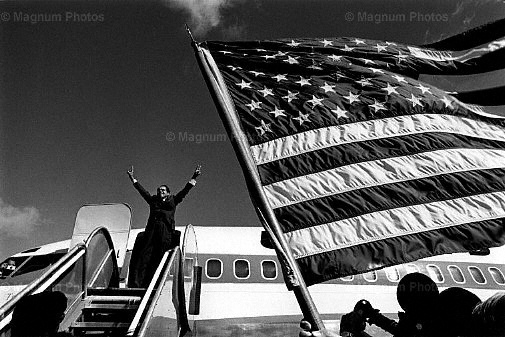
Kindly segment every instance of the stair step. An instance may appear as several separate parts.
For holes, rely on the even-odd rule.
[[[129,323],[121,322],[75,322],[71,324],[70,328],[76,330],[102,331],[109,330],[126,329],[128,328],[130,324]]]
[[[116,295],[110,296],[97,295],[87,296],[86,301],[89,303],[95,304],[102,303],[102,304],[109,303],[116,303],[127,304],[132,305],[139,304],[143,297],[139,296],[120,296]]]
[[[138,308],[138,304],[120,303],[90,303],[85,305],[85,307],[81,310],[86,311],[98,311],[102,312],[119,311],[126,311],[135,310]]]
[[[138,296],[142,297],[145,293],[146,289],[142,288],[88,288],[87,290],[87,294],[89,295],[104,296]]]

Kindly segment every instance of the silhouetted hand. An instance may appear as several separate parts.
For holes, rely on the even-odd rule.
[[[131,181],[133,182],[135,178],[134,175],[134,169],[132,165],[131,168],[127,171],[127,175],[128,174]]]
[[[192,179],[196,179],[197,177],[201,175],[201,165],[198,165],[195,170],[193,174]]]

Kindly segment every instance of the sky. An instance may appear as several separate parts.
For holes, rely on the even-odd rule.
[[[419,44],[432,42],[505,17],[505,2],[493,0],[467,1],[372,0],[166,0],[162,1],[38,1],[0,2],[0,260],[25,249],[71,237],[76,213],[82,204],[126,203],[132,207],[132,228],[144,228],[149,208],[132,186],[125,171],[132,165],[141,184],[153,193],[159,184],[168,184],[174,192],[181,189],[192,174],[197,164],[201,164],[203,173],[196,187],[176,210],[177,225],[222,226],[258,226],[259,222],[250,201],[242,172],[199,69],[184,26],[188,24],[197,40],[250,40],[307,37],[317,38],[347,36]]]

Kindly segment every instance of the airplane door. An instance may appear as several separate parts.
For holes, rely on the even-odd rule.
[[[87,238],[92,231],[98,227],[106,227],[111,235],[114,246],[118,267],[122,267],[124,261],[131,225],[131,208],[126,204],[120,203],[110,204],[85,205],[80,208],[77,213],[71,242],[70,249]]]

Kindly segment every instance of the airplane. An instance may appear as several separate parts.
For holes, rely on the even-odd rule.
[[[299,332],[299,323],[302,316],[294,295],[285,286],[279,262],[273,249],[269,249],[259,244],[263,227],[226,227],[189,225],[175,227],[184,233],[181,243],[186,306],[194,308],[187,311],[188,321],[192,336],[297,336]],[[483,301],[497,292],[505,290],[505,245],[484,251],[436,256],[357,275],[349,276],[310,286],[309,290],[327,329],[337,333],[342,315],[351,311],[357,301],[365,299],[389,317],[395,318],[401,309],[396,300],[396,290],[399,280],[405,275],[412,272],[421,272],[431,277],[437,284],[440,290],[450,287],[462,287],[473,292]],[[63,258],[75,241],[81,240],[94,230],[97,223],[106,224],[114,238],[115,256],[120,270],[118,287],[125,289],[131,255],[137,237],[144,229],[131,229],[128,215],[123,216],[123,229],[102,219],[118,217],[117,209],[126,214],[130,208],[124,204],[84,205],[77,214],[73,238],[32,248],[11,256],[4,261],[13,260],[17,267],[15,271],[0,278],[0,323],[2,319],[2,306]],[[173,307],[173,291],[161,291],[160,297],[150,314],[151,323],[147,336],[167,336],[167,320],[174,320],[179,315]],[[366,331],[373,336],[390,336],[375,326],[369,326]],[[175,273],[172,265],[167,280],[174,280]],[[198,286],[199,298],[193,299],[196,282]],[[198,267],[202,273],[198,276],[193,272]],[[115,216],[106,215],[112,209]],[[65,327],[72,327],[70,322]]]

